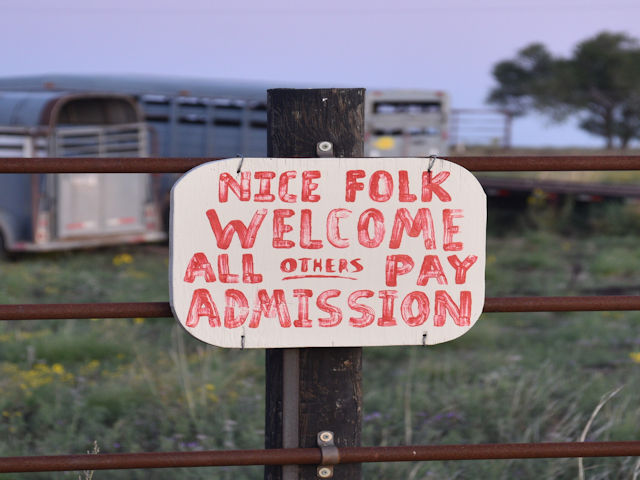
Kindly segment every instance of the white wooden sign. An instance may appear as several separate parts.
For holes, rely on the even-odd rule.
[[[435,344],[451,340],[467,332],[479,318],[484,304],[485,239],[486,235],[486,197],[477,179],[463,167],[437,158],[429,172],[429,158],[329,158],[307,159],[271,158],[234,158],[204,164],[186,173],[173,187],[171,209],[170,295],[174,314],[187,331],[204,342],[223,347],[258,348]]]

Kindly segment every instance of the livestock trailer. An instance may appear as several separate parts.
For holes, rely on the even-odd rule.
[[[0,90],[18,88],[34,91],[106,91],[130,95],[138,102],[151,131],[153,153],[165,157],[207,157],[266,156],[267,123],[266,102],[268,89],[284,85],[259,82],[138,75],[41,75],[0,79]],[[366,93],[365,108],[365,156],[423,156],[447,153],[450,110],[449,96],[443,90],[371,90]]]
[[[153,177],[147,174],[6,174],[0,175],[0,241],[5,251],[44,251],[133,242],[159,241],[166,238],[160,217],[161,208]],[[18,89],[0,90],[0,159],[10,157],[144,157],[149,155],[148,131],[139,107],[132,97],[113,93],[85,93],[54,91],[22,91]]]
[[[266,154],[267,124],[266,103],[267,89],[281,85],[255,82],[165,77],[146,75],[40,75],[32,76],[0,78],[0,92],[18,89],[33,92],[108,92],[132,97],[137,103],[149,128],[152,154],[164,157],[207,157],[262,156]]]
[[[60,92],[86,94],[90,92],[107,92],[132,98],[141,112],[140,121],[146,122],[150,152],[152,156],[168,157],[234,157],[238,155],[260,157],[266,156],[267,142],[267,122],[266,103],[267,89],[278,86],[255,82],[199,79],[142,75],[64,75],[58,74],[0,78],[0,94],[17,90],[34,94]],[[169,214],[170,190],[180,174],[164,174],[158,178],[159,206],[162,222],[166,227]]]

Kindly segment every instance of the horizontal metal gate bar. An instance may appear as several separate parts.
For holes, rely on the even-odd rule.
[[[0,320],[80,319],[103,318],[157,318],[173,316],[169,302],[130,302],[128,303],[85,303],[0,305]],[[574,297],[494,297],[486,298],[483,313],[530,312],[606,311],[623,311],[640,310],[640,296],[578,296]]]
[[[165,452],[122,454],[72,455],[16,457],[0,458],[0,473],[87,470],[230,466],[310,464],[320,464],[323,458],[319,448],[296,448],[290,449],[244,450],[189,452]],[[517,459],[595,457],[640,456],[640,441],[623,442],[576,442],[452,445],[429,445],[386,447],[338,447],[338,464],[374,462]]]
[[[63,157],[34,158],[3,158],[0,164],[0,173],[182,173],[203,163],[221,159],[217,158],[70,158]],[[566,155],[564,156],[478,156],[460,157],[449,156],[441,157],[474,171],[579,171],[640,170],[640,155],[608,156],[586,156]]]
[[[80,319],[103,318],[160,318],[173,316],[168,302],[131,302],[129,303],[78,303],[56,304],[42,304],[0,305],[0,320],[30,320],[53,319]]]

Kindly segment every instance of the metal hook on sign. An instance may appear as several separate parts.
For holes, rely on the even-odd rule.
[[[427,345],[427,335],[429,335],[425,332],[422,337],[422,345],[426,347]]]
[[[429,160],[428,172],[431,173],[433,167],[436,159],[438,157],[434,154],[428,156]]]
[[[245,346],[245,335],[242,335],[241,338],[241,350],[244,350]]]
[[[427,183],[430,184],[432,179],[432,169],[434,165],[436,159],[436,155],[432,154],[433,155],[429,155],[429,163],[427,173]]]
[[[236,173],[239,174],[241,173],[241,171],[243,164],[244,160],[244,156],[241,156],[241,160],[238,166],[237,171]],[[240,157],[240,155],[236,155],[239,157]]]

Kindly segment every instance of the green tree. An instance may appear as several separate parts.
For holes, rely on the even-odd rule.
[[[515,58],[499,62],[494,66],[493,75],[498,84],[489,94],[488,102],[510,110],[518,116],[534,110],[547,114],[559,122],[572,115],[577,115],[580,128],[590,133],[605,138],[607,148],[612,148],[616,139],[620,148],[626,148],[631,140],[640,137],[640,46],[637,40],[623,33],[602,32],[594,37],[578,43],[571,58],[557,58],[552,56],[545,46],[539,43],[532,44],[518,51]]]

